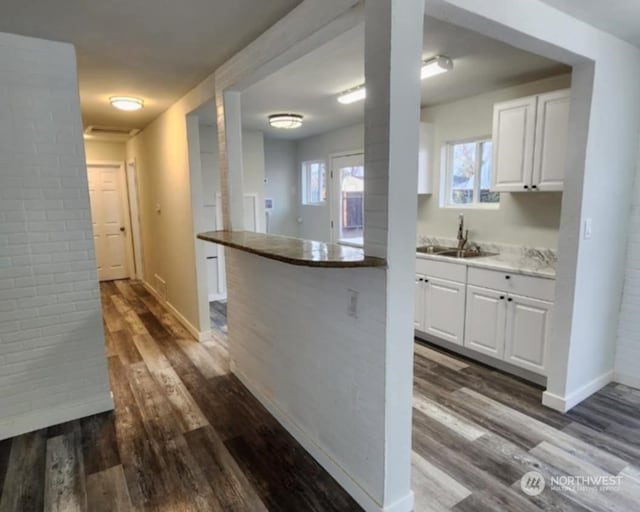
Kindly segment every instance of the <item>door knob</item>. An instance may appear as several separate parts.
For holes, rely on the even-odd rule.
[[[119,228],[120,232],[125,232],[125,227],[121,227]]]

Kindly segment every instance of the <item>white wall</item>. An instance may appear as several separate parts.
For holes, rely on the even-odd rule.
[[[265,158],[265,197],[273,199],[274,208],[269,212],[269,232],[271,233],[297,237],[299,231],[297,219],[299,210],[298,197],[298,166],[296,152],[297,146],[294,141],[266,138],[264,142]]]
[[[460,209],[439,208],[440,194],[441,147],[449,141],[491,135],[493,108],[494,103],[525,96],[570,87],[570,76],[564,75],[503,89],[448,103],[422,109],[421,120],[434,123],[434,139],[432,169],[433,194],[429,196],[418,196],[417,235],[454,237],[457,226],[457,217]],[[562,193],[517,194],[503,193],[499,210],[464,209],[466,223],[470,230],[470,239],[551,248],[556,248],[560,221]],[[298,170],[304,160],[324,159],[330,166],[330,154],[364,148],[364,124],[358,124],[303,139],[297,142],[298,152]],[[303,205],[298,193],[298,203],[303,221],[300,227],[300,237],[324,241],[330,241],[329,223],[330,219],[329,205]]]
[[[104,141],[88,139],[84,139],[85,152],[87,161],[125,161],[126,157],[126,146],[124,142]]]
[[[351,476],[363,490],[379,499],[383,480],[384,440],[384,386],[385,296],[386,274],[383,269],[314,269],[290,265],[227,249],[227,268],[229,344],[234,373],[260,398],[297,438],[315,455],[321,453]],[[349,289],[359,291],[359,317],[355,319],[347,315],[346,307]]]
[[[331,155],[337,153],[354,150],[363,151],[364,145],[364,124],[358,124],[348,127],[342,128],[322,134],[302,139],[297,142],[298,176],[298,201],[302,223],[299,227],[299,236],[306,239],[329,242],[331,237],[329,224],[330,220],[330,209],[329,204],[321,205],[303,205],[301,195],[301,165],[303,161],[318,160],[325,160],[327,167],[330,171]]]
[[[74,49],[71,45],[51,42],[0,33],[0,181],[0,390],[0,439],[112,409],[104,348],[104,336],[92,232]]]
[[[460,212],[465,213],[465,225],[470,231],[470,240],[513,244],[557,249],[560,221],[562,193],[501,193],[500,206],[497,210],[478,209],[440,208],[440,193],[442,162],[442,148],[447,142],[491,135],[492,129],[493,105],[498,102],[570,87],[570,76],[565,75],[498,90],[449,103],[422,109],[422,120],[434,124],[434,140],[432,166],[433,194],[429,196],[419,196],[417,235],[455,237],[457,226],[457,217]]]
[[[243,149],[244,193],[256,195],[257,214],[258,222],[257,226],[259,231],[264,230],[265,219],[264,210],[265,184],[265,147],[263,133],[259,131],[244,131],[242,145]],[[204,205],[215,205],[215,194],[220,193],[220,179],[217,140],[217,128],[205,125],[199,125],[202,180]]]
[[[615,379],[619,382],[635,387],[640,388],[640,251],[640,154],[639,152],[628,234],[627,259],[625,269],[625,280],[623,297],[619,319],[615,365]]]

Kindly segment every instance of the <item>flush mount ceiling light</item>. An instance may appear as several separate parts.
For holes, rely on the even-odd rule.
[[[303,116],[298,114],[284,113],[270,115],[268,118],[270,126],[275,128],[288,130],[300,128],[302,125]]]
[[[438,75],[444,73],[453,69],[453,61],[448,57],[439,55],[435,57],[424,61],[421,70],[421,80]]]
[[[337,99],[339,103],[346,104],[350,104],[355,102],[360,101],[366,98],[366,89],[364,85],[361,85],[340,94]]]
[[[123,96],[114,96],[109,98],[111,105],[115,108],[125,111],[135,111],[141,109],[144,105],[144,101],[139,98]]]

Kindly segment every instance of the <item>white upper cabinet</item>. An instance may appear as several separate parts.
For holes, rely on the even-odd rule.
[[[560,90],[538,96],[535,145],[534,149],[533,176],[532,185],[536,185],[538,190],[545,191],[561,191],[563,187],[566,161],[570,95],[569,90]]]
[[[495,104],[493,122],[493,159],[492,190],[499,192],[553,191],[561,191],[563,187],[567,141],[570,90],[563,90]]]
[[[419,148],[418,183],[417,194],[433,194],[433,179],[431,170],[432,166],[433,152],[433,124],[420,122],[419,127],[420,131]]]
[[[493,157],[492,190],[499,192],[521,191],[529,184],[532,175],[536,109],[537,97],[529,97],[500,103],[494,105],[493,130]]]

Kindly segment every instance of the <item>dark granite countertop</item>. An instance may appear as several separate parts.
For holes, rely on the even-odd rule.
[[[333,268],[378,267],[386,267],[386,260],[381,258],[366,256],[362,249],[321,242],[299,239],[291,237],[244,231],[213,231],[197,234],[198,239],[219,244],[250,253],[267,258],[295,265],[312,267]]]

